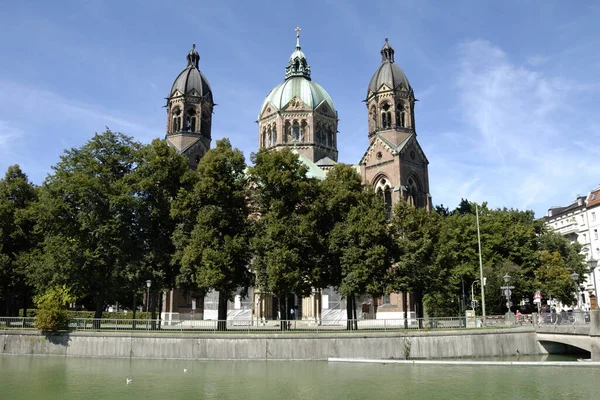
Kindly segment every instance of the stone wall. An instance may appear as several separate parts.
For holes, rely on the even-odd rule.
[[[76,332],[67,334],[46,335],[31,331],[7,331],[0,333],[0,348],[3,354],[51,355],[81,357],[170,359],[219,360],[325,360],[330,357],[347,358],[390,358],[403,359],[406,352],[413,358],[477,357],[545,353],[544,349],[537,344],[535,331],[521,328],[477,331],[383,333],[291,334],[263,334],[253,335],[217,334],[133,334]]]

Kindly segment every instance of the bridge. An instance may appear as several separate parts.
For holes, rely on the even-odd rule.
[[[577,349],[590,352],[592,360],[596,361],[600,361],[600,310],[592,310],[589,314],[589,320],[582,314],[570,320],[551,320],[542,321],[535,325],[537,339],[542,346],[550,353],[556,353],[573,352]]]

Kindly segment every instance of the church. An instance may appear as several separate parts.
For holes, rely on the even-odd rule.
[[[384,200],[387,217],[391,217],[393,205],[400,200],[416,206],[431,209],[432,205],[428,177],[428,161],[417,139],[415,117],[415,94],[405,74],[395,62],[393,49],[387,38],[380,51],[381,62],[368,83],[364,101],[366,105],[365,116],[368,120],[364,154],[354,167],[360,174],[364,183],[372,185]],[[291,148],[308,168],[308,176],[323,180],[327,173],[338,161],[338,139],[344,140],[343,133],[338,132],[338,111],[327,91],[312,79],[312,70],[300,44],[300,28],[296,28],[296,45],[282,74],[283,80],[268,93],[258,111],[258,148],[277,149]],[[196,168],[203,155],[210,149],[212,118],[214,106],[213,95],[209,82],[199,69],[200,56],[194,44],[186,57],[187,65],[176,78],[167,97],[166,142],[189,159],[190,168]],[[332,289],[313,294],[310,298],[296,299],[296,319],[345,319],[345,301]],[[188,299],[172,289],[163,299],[163,319],[171,319],[174,314],[185,320],[193,309],[202,310],[204,319],[216,319],[218,294],[210,292],[203,301]],[[410,312],[414,311],[410,296],[393,293],[380,299],[362,298],[362,318],[401,319],[405,301]],[[228,319],[249,319],[253,318],[276,319],[275,303],[251,290],[248,300],[237,297],[228,306]]]

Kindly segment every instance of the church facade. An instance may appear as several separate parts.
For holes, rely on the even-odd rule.
[[[394,50],[386,39],[381,51],[381,63],[369,81],[365,100],[366,106],[365,115],[368,119],[367,149],[355,168],[360,174],[364,183],[372,185],[383,198],[389,219],[394,204],[401,200],[418,207],[432,208],[428,177],[428,161],[417,139],[414,108],[416,99],[412,88],[402,69],[395,63]],[[308,168],[310,176],[323,179],[330,168],[338,162],[338,112],[331,97],[323,87],[312,80],[311,68],[300,44],[300,29],[296,27],[296,45],[285,68],[284,80],[272,89],[265,98],[258,113],[258,148],[277,149],[291,148]],[[212,91],[208,82],[199,69],[199,55],[194,46],[187,56],[187,66],[177,77],[167,98],[167,142],[189,159],[190,168],[196,168],[201,158],[210,149],[212,116],[214,104]],[[344,318],[345,303],[334,290],[315,293],[309,298],[296,300],[297,318]],[[394,293],[381,299],[363,299],[363,315],[373,317],[377,309],[377,318],[401,318],[404,307],[414,312],[410,296]],[[237,298],[229,306],[231,316],[275,318],[275,311],[267,295],[251,292],[248,300]],[[190,301],[172,290],[163,300],[163,313],[187,315],[191,306]],[[216,310],[216,296],[213,292],[204,301],[204,319],[213,319],[211,309]]]

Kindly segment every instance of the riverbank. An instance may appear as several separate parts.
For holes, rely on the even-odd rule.
[[[547,352],[537,342],[535,332],[531,326],[506,329],[484,329],[474,330],[360,333],[280,334],[170,334],[102,332],[79,332],[48,334],[27,330],[19,331],[9,330],[0,332],[0,347],[2,354],[43,355],[74,357],[129,358],[198,360],[327,360],[331,358],[376,359],[436,359],[463,357],[484,357],[523,354],[543,354]]]
[[[596,367],[600,366],[600,362],[595,362],[587,360],[582,360],[581,362],[573,361],[505,361],[451,360],[393,360],[371,359],[341,358],[329,358],[327,362],[334,363],[357,363],[380,364],[392,364],[415,365],[445,365],[478,366],[558,366],[581,367]]]

